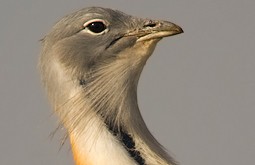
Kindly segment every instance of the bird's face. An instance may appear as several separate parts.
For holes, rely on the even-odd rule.
[[[182,29],[176,25],[172,23],[164,21],[153,21],[153,20],[137,18],[114,10],[102,8],[87,8],[67,16],[57,23],[49,34],[45,39],[46,43],[48,40],[48,50],[50,46],[54,51],[60,61],[68,68],[76,71],[76,74],[83,75],[87,72],[103,66],[103,65],[113,63],[120,59],[125,62],[136,63],[136,59],[147,59],[150,54],[152,53],[157,42],[163,37],[178,34],[182,32]]]

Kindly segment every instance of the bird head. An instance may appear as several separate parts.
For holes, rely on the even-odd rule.
[[[123,60],[123,62],[129,62],[133,63],[137,60],[144,61],[150,56],[154,49],[157,42],[164,37],[182,33],[182,29],[178,26],[172,23],[165,21],[160,21],[147,19],[143,19],[131,16],[118,11],[104,8],[93,7],[91,8],[87,8],[71,14],[65,17],[56,24],[48,35],[44,39],[47,51],[55,51],[55,55],[60,61],[64,65],[69,69],[76,70],[76,74],[83,75],[94,69],[97,69],[111,63],[119,62],[119,60]]]

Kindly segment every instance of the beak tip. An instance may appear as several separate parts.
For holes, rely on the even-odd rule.
[[[175,24],[174,25],[172,29],[172,30],[176,32],[176,34],[179,34],[184,33],[184,30],[179,26]]]
[[[184,33],[184,31],[181,27],[180,29],[180,33]]]

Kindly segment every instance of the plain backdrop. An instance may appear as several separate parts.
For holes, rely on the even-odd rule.
[[[185,33],[180,35],[164,39],[158,45],[153,55],[147,63],[140,80],[138,93],[139,97],[139,105],[146,122],[151,131],[160,142],[182,165],[228,165],[253,164],[255,156],[255,0],[162,0],[158,1],[154,0],[93,0],[45,0],[41,1],[29,0],[0,0],[0,165],[69,165],[73,164],[70,148],[68,141],[61,150],[60,143],[64,130],[60,130],[52,139],[49,134],[54,131],[57,126],[57,117],[53,115],[44,91],[41,86],[39,75],[36,67],[40,50],[40,40],[60,18],[69,13],[85,7],[94,6],[110,7],[137,16],[171,21],[179,25],[184,29]]]

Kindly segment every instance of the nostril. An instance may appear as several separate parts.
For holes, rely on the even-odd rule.
[[[144,26],[144,27],[148,27],[152,28],[156,26],[158,24],[154,22],[150,20],[151,21],[146,22]]]
[[[155,27],[156,25],[156,23],[150,23],[152,24],[148,24],[147,27]]]

